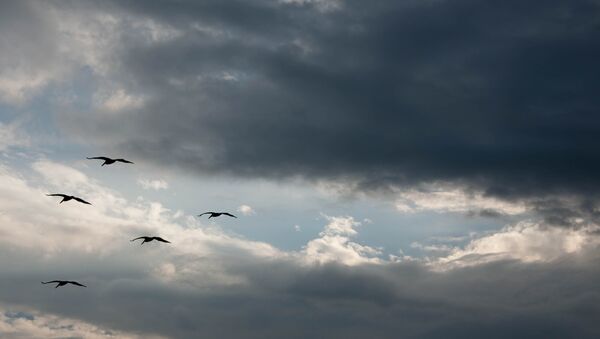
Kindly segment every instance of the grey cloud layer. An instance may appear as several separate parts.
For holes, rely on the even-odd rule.
[[[80,319],[95,325],[138,334],[154,334],[172,338],[204,337],[209,338],[301,338],[368,338],[480,338],[483,333],[490,338],[594,338],[600,335],[595,324],[600,312],[598,296],[599,272],[593,263],[599,257],[586,255],[586,260],[569,258],[553,264],[527,264],[503,262],[443,273],[432,273],[417,263],[349,267],[332,264],[319,267],[300,267],[285,261],[264,261],[249,257],[234,260],[220,259],[219,264],[231,274],[244,277],[245,283],[238,285],[203,287],[199,277],[190,286],[182,285],[181,281],[161,282],[133,265],[124,263],[130,274],[106,273],[106,262],[123,261],[119,255],[99,260],[90,256],[80,255],[75,262],[47,261],[43,266],[27,260],[22,260],[35,274],[6,270],[0,280],[2,301],[31,307],[60,316]],[[32,282],[40,275],[51,275],[57,272],[68,272],[73,276],[88,276],[90,287],[85,290],[62,289],[54,290]],[[86,270],[73,268],[78,261],[85,264]],[[5,260],[18,252],[1,256],[4,265]]]
[[[101,9],[119,15],[149,20],[178,31],[176,36],[152,43],[142,39],[134,27],[123,31],[113,52],[116,72],[110,79],[147,99],[143,108],[125,109],[122,115],[93,114],[65,114],[63,124],[71,132],[87,138],[96,133],[97,140],[151,161],[171,164],[195,171],[278,178],[297,175],[309,178],[358,180],[361,189],[434,180],[450,180],[475,185],[492,194],[507,197],[562,192],[594,194],[599,185],[598,101],[595,89],[599,86],[597,1],[548,1],[541,3],[511,1],[495,4],[464,0],[421,2],[380,1],[376,4],[345,0],[337,10],[321,11],[315,6],[269,1],[247,2],[198,1],[171,3],[130,2]]]

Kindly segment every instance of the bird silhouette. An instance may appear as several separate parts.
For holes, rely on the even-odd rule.
[[[59,203],[59,204],[67,201],[74,200],[84,204],[92,205],[92,204],[78,197],[64,194],[47,194],[47,196],[58,196],[63,198]]]
[[[53,280],[55,281],[41,282],[42,284],[46,284],[57,283],[56,288],[67,285],[67,284],[71,284],[83,287],[88,287],[75,281]]]
[[[143,239],[142,243],[140,244],[142,245],[147,242],[150,242],[154,240],[166,243],[170,243],[171,242],[159,237],[142,236],[131,240],[131,242],[135,241],[136,240]]]
[[[130,164],[134,164],[134,163],[125,159],[120,158],[116,159],[114,159],[106,157],[98,156],[100,157],[87,157],[87,159],[93,159],[104,160],[103,164],[101,166],[113,164],[113,163],[118,162],[126,163]]]
[[[201,216],[206,214],[210,214],[211,215],[207,218],[209,219],[214,217],[218,217],[222,215],[231,216],[229,217],[237,218],[236,216],[226,212],[205,212],[203,213],[198,215],[198,217],[202,217]]]

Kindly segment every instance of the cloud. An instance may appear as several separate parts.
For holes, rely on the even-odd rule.
[[[0,122],[0,151],[4,151],[11,147],[20,146],[27,146],[30,144],[30,140],[28,136],[21,131],[21,121],[15,121],[7,124]]]
[[[513,336],[526,338],[547,337],[548,325],[558,337],[594,338],[599,335],[595,325],[600,309],[595,299],[600,283],[598,236],[593,225],[579,231],[533,224],[516,224],[498,232],[476,238],[448,255],[442,254],[437,262],[447,268],[438,273],[433,260],[408,259],[388,260],[381,258],[381,250],[358,243],[360,222],[349,216],[325,216],[326,224],[322,232],[298,251],[281,251],[266,243],[239,238],[205,226],[192,216],[176,215],[157,202],[141,200],[131,202],[74,168],[46,160],[33,163],[34,172],[16,171],[5,164],[0,170],[0,267],[0,298],[3,332],[28,337],[68,336],[99,337],[112,333],[116,336],[186,338],[199,336],[224,338],[307,337],[396,338],[399,332],[407,338],[479,338],[483,332],[499,338],[507,336],[507,323]],[[57,187],[66,187],[93,200],[95,208],[67,203],[60,205],[43,194]],[[61,277],[86,282],[88,289],[54,289],[38,283],[42,280]],[[141,234],[159,234],[172,241],[170,245],[134,246],[128,240]],[[268,327],[259,319],[270,319]]]
[[[75,140],[107,149],[112,148],[159,166],[169,166],[197,173],[275,179],[300,177],[315,182],[339,182],[351,191],[380,192],[399,189],[413,198],[422,185],[439,183],[477,194],[477,199],[515,211],[524,202],[562,195],[583,200],[589,205],[598,206],[598,125],[594,108],[600,103],[591,89],[597,87],[596,42],[596,1],[526,3],[494,4],[469,1],[399,2],[387,0],[376,6],[358,1],[261,1],[256,3],[209,1],[199,3],[183,1],[180,6],[150,5],[143,1],[69,4],[62,3],[3,2],[4,53],[0,59],[0,100],[19,106],[52,85],[73,95],[60,102],[55,118],[58,127]],[[403,210],[426,208],[421,198],[415,206],[398,201]],[[554,213],[549,217],[567,226],[563,213]],[[447,207],[452,210],[474,207],[467,202]],[[473,213],[496,215],[496,209],[482,209]],[[77,84],[83,76],[90,80],[83,88]],[[458,24],[449,19],[456,17],[470,17]],[[567,213],[583,214],[582,205]],[[537,62],[543,54],[546,63]],[[526,18],[521,13],[536,13]]]
[[[469,192],[457,187],[449,187],[441,185],[434,185],[433,184],[417,189],[412,189],[400,191],[395,194],[396,198],[396,207],[400,212],[411,213],[423,211],[450,212],[460,212],[483,211],[489,214],[493,212],[500,215],[506,214],[508,215],[523,214],[528,210],[528,206],[522,202],[511,202],[503,201],[493,197],[485,196],[483,192]]]
[[[593,113],[599,101],[591,89],[597,87],[596,45],[595,1],[527,3],[517,2],[496,4],[465,1],[407,2],[385,1],[378,5],[357,1],[344,1],[333,11],[318,10],[323,1],[236,3],[215,1],[183,2],[179,7],[152,5],[138,1],[108,5],[57,6],[56,17],[91,18],[92,25],[67,21],[69,35],[81,27],[89,36],[100,35],[101,40],[85,39],[102,61],[100,86],[144,97],[144,107],[122,106],[126,113],[107,119],[101,111],[83,114],[77,109],[60,110],[58,124],[70,134],[103,147],[114,147],[162,166],[166,164],[194,172],[274,179],[301,177],[311,180],[342,180],[361,190],[414,186],[421,183],[446,182],[475,189],[486,196],[507,199],[544,196],[559,193],[594,196],[598,186],[598,122]],[[79,57],[86,64],[93,64],[94,57]],[[448,18],[470,17],[458,24]],[[543,54],[546,63],[537,62]]]
[[[487,262],[507,260],[517,260],[523,262],[550,262],[569,254],[582,252],[587,248],[597,248],[600,244],[599,239],[595,236],[589,236],[599,231],[599,225],[587,225],[578,229],[568,229],[553,227],[547,227],[538,223],[524,221],[506,227],[499,231],[471,241],[463,248],[443,246],[422,247],[426,250],[442,250],[450,253],[436,261],[434,265],[441,269],[447,269],[448,267],[478,265]]]
[[[100,108],[110,112],[114,112],[125,111],[133,109],[137,109],[143,107],[144,99],[127,93],[123,89],[119,89],[109,93],[103,95],[99,93],[95,93],[97,104]]]
[[[58,57],[59,52],[53,42],[56,35],[56,28],[44,13],[30,3],[11,1],[6,1],[0,7],[0,29],[4,32],[3,37],[0,41],[0,48],[5,51],[0,58],[0,102],[18,105],[22,103],[35,92],[62,73],[62,64]]]
[[[344,191],[391,197],[400,211],[471,213],[520,216],[534,211],[543,218],[509,224],[499,231],[465,237],[466,244],[414,243],[427,257],[383,257],[383,249],[363,244],[359,222],[350,216],[327,216],[324,230],[296,251],[283,251],[267,243],[229,235],[179,211],[173,213],[158,201],[130,200],[79,170],[43,158],[32,164],[33,172],[0,165],[0,304],[25,310],[23,314],[4,312],[0,326],[16,336],[87,336],[114,333],[144,336],[230,338],[343,338],[415,338],[598,337],[600,281],[598,231],[599,146],[598,95],[597,0],[529,2],[425,1],[267,1],[204,1],[170,3],[129,2],[1,2],[0,7],[0,101],[10,109],[58,95],[58,107],[47,107],[36,122],[54,122],[69,139],[106,150],[115,149],[147,162],[195,173],[274,180],[298,178]],[[18,126],[0,124],[0,150],[24,144]],[[44,194],[64,189],[92,201],[94,207],[58,202]],[[84,281],[89,289],[51,289],[38,281],[62,277]],[[159,234],[172,241],[172,245],[133,246],[128,240],[143,234]]]
[[[315,5],[317,9],[324,12],[341,9],[343,1],[341,0],[279,0],[283,3],[289,4],[308,5]]]
[[[247,205],[244,204],[244,205],[239,206],[237,210],[242,213],[242,214],[247,216],[251,215],[255,215],[256,213],[254,209],[251,206]]]
[[[21,311],[17,312],[10,311],[11,308],[7,308],[0,305],[0,332],[4,338],[8,339],[29,338],[33,339],[56,338],[80,338],[91,339],[114,338],[133,339],[147,337],[128,333],[124,333],[112,330],[99,328],[98,327],[78,320],[44,314],[37,312],[25,312]],[[150,338],[157,339],[162,338],[157,336],[150,336]]]
[[[428,252],[441,252],[445,253],[450,252],[453,248],[447,245],[442,244],[440,245],[437,244],[425,245],[419,242],[412,242],[410,245],[411,248],[413,248]]]
[[[356,265],[366,263],[377,263],[381,260],[375,256],[382,254],[380,250],[369,246],[359,244],[351,241],[350,238],[358,234],[354,228],[362,224],[356,221],[351,217],[336,217],[324,216],[329,222],[323,231],[319,233],[319,238],[309,241],[302,251],[308,261],[321,263],[334,262],[341,263],[347,265]]]
[[[138,179],[137,183],[143,188],[146,189],[151,189],[156,190],[167,189],[169,188],[169,184],[165,180],[159,179],[154,180],[144,179]]]

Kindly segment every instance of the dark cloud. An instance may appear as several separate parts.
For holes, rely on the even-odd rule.
[[[99,92],[121,88],[144,99],[144,106],[111,113],[92,102],[92,107],[62,104],[56,121],[71,136],[137,159],[196,172],[276,179],[300,177],[312,180],[348,180],[357,191],[394,192],[394,186],[433,181],[450,181],[507,199],[523,199],[553,225],[575,225],[578,219],[599,220],[595,201],[600,182],[598,99],[598,3],[593,0],[529,2],[512,0],[496,3],[468,0],[446,1],[342,1],[339,9],[325,10],[316,3],[282,3],[274,1],[131,1],[123,2],[48,2],[45,6],[54,7],[38,30],[45,33],[38,55],[35,41],[27,39],[30,26],[18,27],[26,48],[6,60],[18,59],[19,55],[36,56],[26,62],[43,70],[58,66],[69,37],[52,42],[61,31],[52,29],[61,16],[81,16],[84,26],[72,28],[73,21],[65,20],[60,28],[92,45],[95,39],[106,43],[85,56],[107,67],[103,71],[83,69],[89,78],[85,88],[74,88],[76,96],[96,85]],[[496,262],[438,273],[419,261],[350,267],[336,264],[303,265],[289,258],[255,258],[246,251],[215,247],[208,255],[143,256],[129,248],[102,255],[58,252],[43,257],[17,249],[0,249],[0,301],[128,332],[161,334],[173,338],[205,337],[210,338],[482,338],[598,338],[599,287],[598,248],[545,263]],[[43,279],[79,279],[91,286],[86,289],[51,289],[38,283]],[[120,20],[114,30],[84,31],[103,26],[87,18],[107,13]],[[43,16],[34,3],[15,5],[12,18]],[[170,38],[152,40],[152,33],[163,34],[161,25],[178,31]],[[160,269],[164,263],[175,270],[172,280]],[[482,209],[473,215],[499,216],[496,210]],[[113,25],[110,15],[102,24]]]
[[[598,97],[595,92],[599,84],[598,3],[594,1],[565,1],[484,3],[479,1],[464,0],[458,1],[384,1],[374,4],[361,1],[344,1],[338,10],[319,11],[316,5],[283,4],[271,1],[247,2],[200,1],[171,3],[126,2],[119,11],[177,28],[184,34],[174,39],[152,44],[141,42],[134,33],[123,33],[115,60],[119,73],[113,76],[131,91],[149,96],[145,108],[118,116],[65,115],[65,127],[88,138],[100,129],[102,141],[145,160],[200,172],[275,178],[299,176],[311,179],[348,179],[358,181],[361,189],[434,180],[460,181],[484,189],[490,194],[507,198],[564,192],[594,194],[600,185]],[[238,79],[234,81],[223,79],[223,73]]]
[[[598,206],[597,198],[571,196],[569,197],[551,197],[532,199],[529,203],[532,210],[544,219],[544,223],[548,225],[577,227],[578,226],[584,226],[588,223],[600,224],[600,210]]]
[[[26,258],[20,262],[30,267],[32,273],[10,269],[5,271],[0,279],[0,301],[29,306],[41,311],[82,320],[99,326],[132,333],[160,334],[172,338],[204,337],[209,338],[330,338],[334,337],[367,338],[479,338],[483,335],[492,338],[594,338],[600,335],[595,324],[600,313],[598,294],[600,277],[597,265],[597,248],[591,253],[583,253],[546,264],[526,264],[515,262],[499,262],[440,273],[432,272],[420,263],[405,263],[348,267],[335,264],[303,266],[286,260],[263,260],[250,256],[227,259],[218,256],[219,263],[225,272],[243,278],[243,284],[203,286],[201,279],[188,284],[181,280],[162,282],[116,255],[101,259],[82,255],[75,260],[61,262],[52,260],[39,264]],[[50,274],[93,275],[95,279],[88,278],[89,289],[54,289],[38,284],[36,277]],[[132,271],[127,276],[111,272],[109,262],[118,262]],[[85,263],[85,269],[72,269],[79,263]],[[194,271],[192,261],[185,264]]]

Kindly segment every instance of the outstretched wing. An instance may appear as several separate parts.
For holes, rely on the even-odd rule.
[[[147,238],[143,236],[142,236],[131,240],[130,241],[132,242],[136,240],[143,239]]]
[[[60,283],[62,281],[53,280],[55,281],[41,282],[43,284]]]
[[[82,199],[77,197],[74,197],[72,198],[79,202],[90,205],[92,205],[92,204]]]
[[[134,164],[134,163],[125,159],[119,158],[120,159],[116,159],[114,160],[120,162],[125,163]]]
[[[68,197],[68,195],[62,194],[45,194],[48,196],[59,196],[64,198]]]
[[[216,212],[205,212],[196,216],[201,217],[203,215],[209,214],[213,214]]]
[[[224,212],[221,214],[235,218],[238,218],[236,216],[226,212]]]
[[[75,285],[83,287],[88,287],[84,285],[74,281],[69,281],[69,283]]]
[[[95,159],[107,161],[108,160],[113,160],[107,157],[100,156],[98,157],[88,157],[85,159]]]
[[[170,243],[170,241],[168,241],[160,237],[153,237],[154,239],[155,240],[166,243]]]

